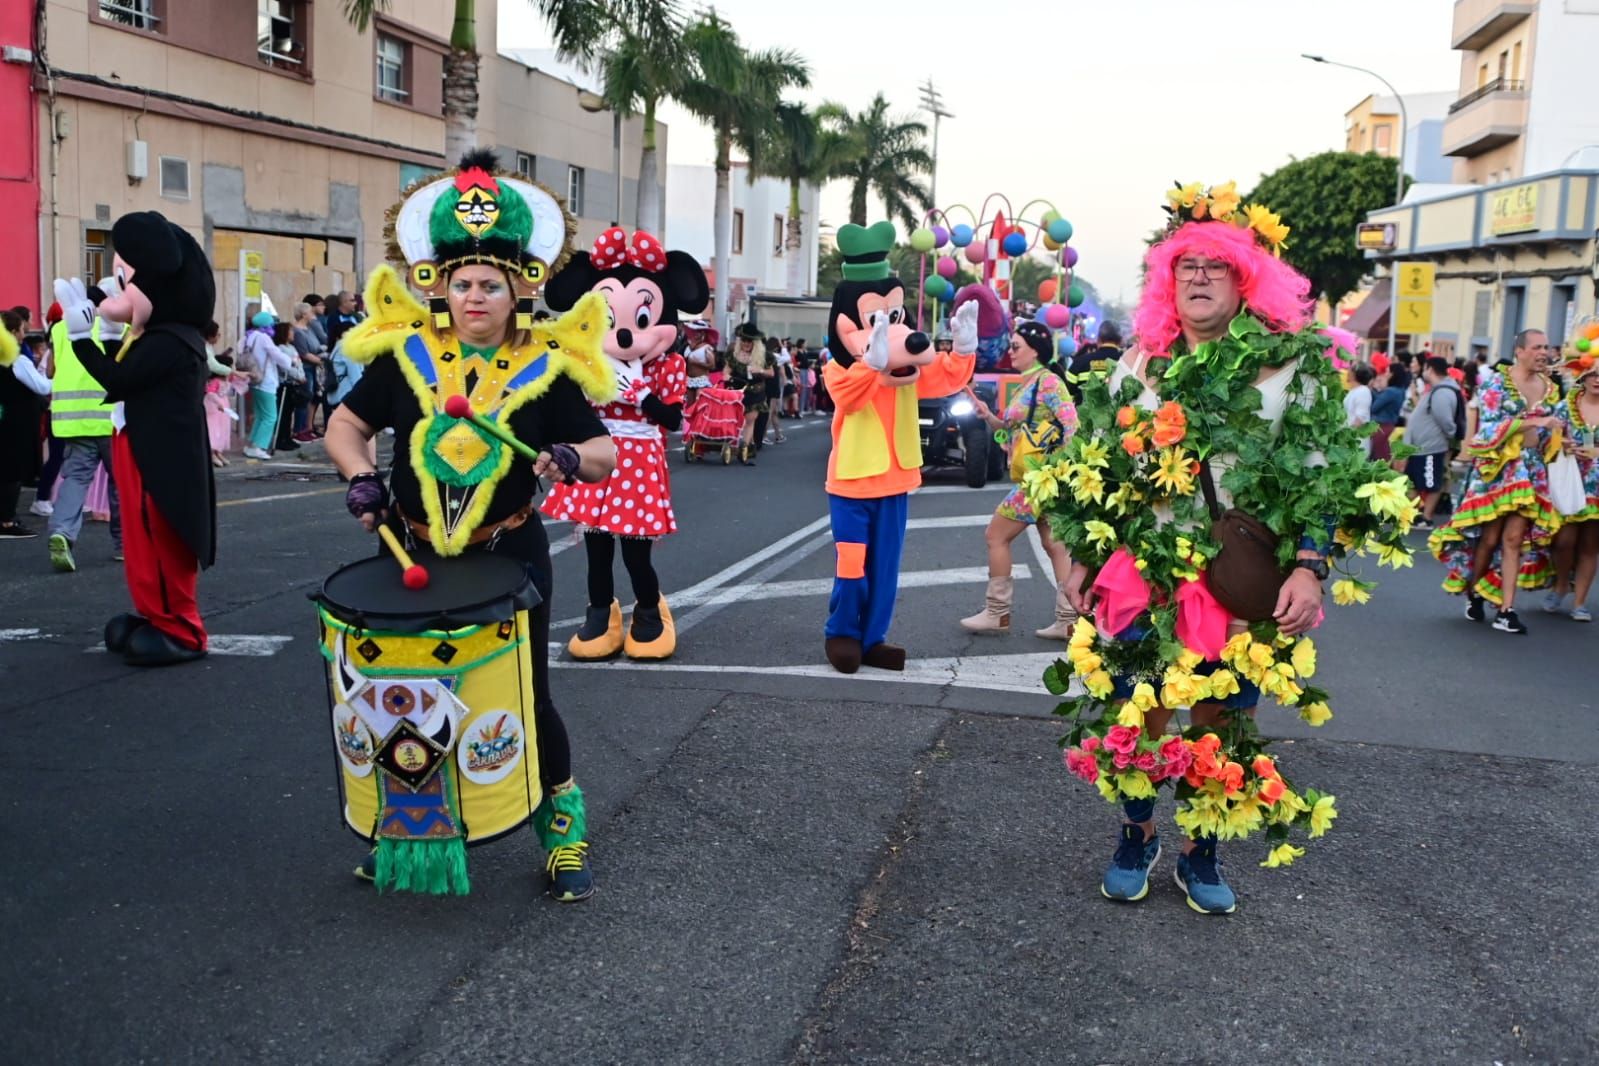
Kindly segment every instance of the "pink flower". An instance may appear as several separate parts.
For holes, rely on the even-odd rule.
[[[1126,770],[1133,764],[1134,758],[1130,753],[1118,751],[1113,755],[1112,761],[1115,767],[1119,770]]]
[[[1093,735],[1089,735],[1083,739],[1080,746],[1083,752],[1089,753],[1093,753],[1097,751],[1101,745],[1101,739]]]
[[[1154,771],[1157,765],[1157,760],[1154,752],[1139,752],[1134,761],[1136,768],[1147,773]]]
[[[1089,783],[1093,783],[1097,780],[1099,773],[1097,762],[1092,754],[1087,753],[1077,748],[1067,748],[1064,753],[1064,759],[1067,769],[1076,776]]]
[[[1141,733],[1141,728],[1136,726],[1126,726],[1118,724],[1109,729],[1104,739],[1104,746],[1109,750],[1130,755],[1134,752]]]
[[[1179,737],[1172,736],[1165,740],[1160,746],[1159,755],[1165,767],[1164,777],[1179,777],[1186,773],[1193,761],[1193,753],[1190,747]]]

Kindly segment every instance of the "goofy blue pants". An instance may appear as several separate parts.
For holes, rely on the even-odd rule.
[[[826,637],[854,639],[867,651],[884,642],[892,620],[908,511],[908,494],[861,500],[829,494],[831,525],[836,551],[836,568],[825,632]]]

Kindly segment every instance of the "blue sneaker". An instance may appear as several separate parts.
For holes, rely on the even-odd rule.
[[[1216,839],[1211,837],[1197,840],[1195,848],[1187,854],[1179,856],[1174,874],[1176,882],[1186,893],[1188,905],[1197,912],[1208,914],[1230,914],[1236,909],[1236,895],[1221,875],[1220,862],[1216,854]]]
[[[1152,835],[1146,842],[1141,825],[1124,824],[1121,829],[1121,840],[1102,881],[1101,892],[1106,898],[1117,901],[1134,902],[1141,900],[1148,894],[1149,874],[1161,854],[1158,835]]]

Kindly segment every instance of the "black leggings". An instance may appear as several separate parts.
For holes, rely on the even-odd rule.
[[[584,537],[588,563],[588,602],[591,607],[607,607],[615,597],[613,570],[616,537],[609,533],[590,531]],[[648,608],[658,604],[660,593],[659,582],[651,561],[653,541],[639,538],[621,538],[623,562],[629,574],[637,605]]]

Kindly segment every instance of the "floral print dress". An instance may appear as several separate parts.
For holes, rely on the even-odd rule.
[[[1557,412],[1562,421],[1567,438],[1577,449],[1599,449],[1599,422],[1589,423],[1583,415],[1579,401],[1581,387],[1580,382],[1561,404]],[[1577,459],[1587,497],[1587,508],[1575,515],[1565,516],[1564,522],[1573,523],[1599,520],[1599,458],[1591,458],[1578,455]]]
[[[1030,433],[1034,441],[1046,452],[1059,448],[1075,433],[1077,425],[1076,410],[1065,383],[1057,374],[1041,369],[1035,372],[1035,379],[1019,390],[1001,417],[1013,440],[1024,433]],[[1037,523],[1036,513],[1022,486],[1019,482],[997,507],[999,517],[1026,524]]]
[[[1553,583],[1548,544],[1565,519],[1554,508],[1549,496],[1548,459],[1552,458],[1553,434],[1544,428],[1529,438],[1523,423],[1529,419],[1556,416],[1560,405],[1558,388],[1550,381],[1543,397],[1524,398],[1508,371],[1487,381],[1479,390],[1480,426],[1466,453],[1472,464],[1466,488],[1449,525],[1433,533],[1428,547],[1448,571],[1442,587],[1453,595],[1465,592],[1476,546],[1487,525],[1511,514],[1528,518],[1532,524],[1524,543],[1517,585],[1523,589],[1540,589]],[[1473,593],[1499,606],[1503,601],[1497,550],[1486,573],[1477,583]]]

